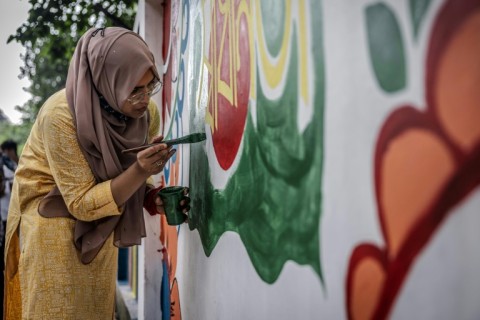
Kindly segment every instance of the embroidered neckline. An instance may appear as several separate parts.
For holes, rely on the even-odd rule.
[[[108,103],[105,98],[101,95],[99,95],[99,99],[101,107],[106,111],[111,114],[115,116],[118,119],[125,121],[126,121],[130,118],[125,115],[113,109]]]

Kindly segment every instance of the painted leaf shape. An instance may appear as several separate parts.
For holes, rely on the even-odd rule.
[[[289,10],[290,5],[289,7],[285,2],[281,1],[273,0],[264,0],[260,1],[262,21],[264,22],[265,34],[265,40],[267,44],[269,52],[274,56],[277,56],[281,49],[282,41],[283,36],[284,38],[285,26],[285,19],[286,15],[285,10]]]
[[[406,63],[404,45],[398,22],[393,12],[384,4],[377,4],[366,7],[366,22],[371,62],[377,79],[380,86],[383,90],[390,93],[395,92],[404,88],[406,84]]]
[[[426,12],[431,2],[431,0],[410,0],[409,2],[410,8],[410,12],[413,25],[414,34],[415,38],[417,38],[420,27]]]

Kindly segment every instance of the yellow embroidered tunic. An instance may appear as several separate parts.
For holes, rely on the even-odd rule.
[[[65,201],[71,212],[77,219],[90,221],[109,216],[122,214],[113,199],[110,186],[111,180],[96,184],[94,176],[78,145],[75,128],[66,98],[65,89],[50,97],[41,109],[23,151],[15,176],[8,218],[5,257],[6,264],[5,277],[6,300],[4,317],[9,320],[18,319],[112,319],[114,314],[114,301],[116,281],[118,248],[113,245],[113,233],[107,240],[95,259],[88,265],[81,264],[73,243],[74,220],[67,218],[44,218],[39,215],[37,209],[40,201],[56,184],[66,191],[63,195]],[[155,104],[150,101],[149,110],[152,117],[149,130],[150,138],[158,133],[159,126],[159,115]]]

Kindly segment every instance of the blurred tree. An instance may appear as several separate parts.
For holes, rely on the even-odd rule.
[[[21,77],[28,77],[31,81],[30,87],[26,89],[33,97],[22,106],[15,107],[22,113],[23,123],[33,123],[39,109],[50,95],[64,87],[69,63],[77,41],[86,30],[93,26],[119,26],[132,29],[135,17],[137,0],[109,0],[105,1],[95,0],[29,0],[31,7],[27,21],[18,28],[15,34],[10,36],[7,42],[16,41],[23,45],[27,50],[23,57],[24,65],[21,69]]]
[[[2,109],[0,109],[0,123],[9,121],[8,117],[6,115]]]

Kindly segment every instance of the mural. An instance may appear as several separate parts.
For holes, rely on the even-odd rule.
[[[480,27],[480,2],[472,0],[446,1],[437,16],[429,40],[425,82],[427,107],[424,112],[413,106],[400,106],[386,120],[379,134],[375,152],[375,184],[378,215],[386,247],[379,247],[373,244],[365,243],[357,246],[351,256],[346,286],[347,292],[346,301],[349,319],[386,319],[399,292],[415,261],[452,209],[465,199],[480,183],[480,110],[478,106],[480,92],[477,88],[480,77],[478,58],[480,51],[479,33]],[[390,84],[389,80],[403,78],[376,67],[383,64],[377,56],[376,41],[372,26],[376,22],[385,25],[383,30],[395,30],[391,35],[395,50],[401,49],[399,32],[392,14],[384,4],[377,4],[367,8],[372,63],[381,87],[385,90],[402,88],[402,83]],[[402,67],[402,63],[393,63],[403,61],[403,52],[389,57],[387,53],[383,58],[391,59],[389,66]],[[413,15],[416,34],[419,21],[418,15]],[[374,25],[378,29],[384,25]]]
[[[323,145],[322,141],[324,93],[324,85],[321,32],[312,33],[314,25],[318,32],[321,15],[309,16],[311,12],[320,12],[319,1],[236,1],[166,1],[164,25],[165,34],[163,47],[164,69],[163,117],[166,137],[176,137],[187,132],[205,131],[210,139],[207,148],[194,145],[189,148],[190,166],[189,182],[186,177],[186,164],[181,160],[187,149],[178,151],[165,172],[166,183],[170,185],[190,183],[193,213],[189,218],[189,227],[199,231],[206,255],[210,255],[222,234],[229,230],[239,234],[260,277],[270,283],[277,279],[286,261],[291,260],[303,265],[310,265],[321,278],[318,225],[320,218]],[[181,318],[175,277],[178,233],[182,230],[167,226],[162,222],[165,273],[162,304],[165,318]],[[214,181],[220,176],[223,182]]]
[[[321,56],[321,42],[311,38],[310,29],[302,15],[320,11],[317,4],[308,5],[306,1],[257,1],[253,2],[239,1],[225,2],[213,1],[209,21],[213,31],[205,45],[204,61],[208,75],[208,87],[207,132],[211,134],[215,158],[201,152],[193,153],[190,164],[197,169],[189,174],[192,189],[198,190],[193,206],[200,209],[190,220],[190,227],[198,229],[206,254],[210,255],[221,235],[228,230],[239,234],[260,277],[267,282],[275,282],[286,260],[293,260],[301,264],[310,264],[321,277],[318,228],[320,216],[320,188],[322,165],[323,66]],[[216,188],[211,181],[211,172],[228,169],[236,160],[236,168],[225,174],[228,180],[222,189]],[[307,77],[307,69],[316,71],[311,77]],[[252,112],[246,114],[247,103],[251,104]],[[241,152],[236,152],[241,140],[243,144]],[[220,170],[210,163],[218,161]],[[310,111],[301,114],[302,108]],[[296,11],[298,16],[291,16]]]
[[[168,164],[163,178],[166,185],[189,185],[192,204],[188,224],[173,228],[161,217],[161,236],[164,268],[161,301],[164,319],[197,318],[275,318],[378,319],[395,318],[395,307],[401,305],[408,318],[416,318],[417,310],[405,307],[419,296],[405,297],[401,290],[425,277],[425,272],[414,272],[449,221],[467,203],[478,203],[480,176],[480,89],[479,53],[480,3],[476,0],[419,0],[354,2],[346,0],[166,0],[164,5],[163,36],[164,83],[163,106],[164,136],[172,138],[195,132],[206,132],[207,143],[178,146],[177,153]],[[239,266],[232,266],[224,248],[216,257],[223,240],[238,244]],[[465,224],[440,237],[456,250]],[[480,255],[471,255],[472,245],[465,249],[462,242],[459,248],[469,250],[458,262],[480,268]],[[480,282],[462,277],[462,283],[474,281],[464,295],[480,292]],[[474,319],[480,314],[476,303],[466,303]],[[445,269],[449,280],[460,269]],[[430,257],[422,266],[439,267]],[[433,287],[426,293],[435,298],[440,294]],[[234,309],[248,303],[248,310]],[[221,295],[226,286],[230,297]],[[472,243],[479,237],[469,233]]]

